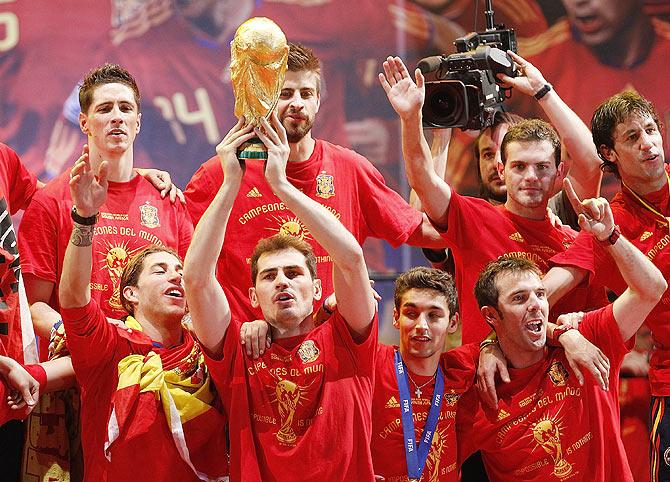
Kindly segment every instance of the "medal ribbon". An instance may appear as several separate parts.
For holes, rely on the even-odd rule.
[[[622,181],[622,185],[626,188],[639,204],[641,204],[644,208],[662,219],[661,223],[670,230],[670,217],[666,217],[643,199],[628,186]],[[665,172],[668,185],[669,193],[670,191],[670,177],[667,172]]]
[[[444,382],[442,370],[439,365],[436,374],[436,380],[430,408],[421,439],[417,448],[415,433],[407,369],[398,350],[394,355],[394,361],[399,390],[401,417],[409,480],[420,480],[432,442],[433,437],[438,421],[443,398]]]

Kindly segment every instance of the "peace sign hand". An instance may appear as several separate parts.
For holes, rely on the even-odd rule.
[[[583,230],[590,233],[599,241],[606,241],[611,235],[614,230],[615,225],[612,212],[608,202],[604,197],[592,198],[581,201],[575,192],[569,179],[564,179],[564,188],[567,196],[573,208],[578,215],[579,224]]]

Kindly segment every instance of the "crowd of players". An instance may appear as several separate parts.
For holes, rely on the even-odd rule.
[[[663,481],[669,476],[666,353],[667,263],[670,193],[659,120],[652,104],[634,92],[613,95],[595,109],[590,132],[531,63],[514,55],[522,76],[500,79],[539,104],[557,130],[544,121],[503,116],[477,139],[477,152],[489,200],[460,196],[445,180],[445,160],[433,155],[420,127],[425,82],[419,71],[411,75],[398,57],[388,57],[379,80],[401,122],[405,171],[424,212],[414,209],[394,192],[365,157],[311,135],[311,129],[320,106],[320,63],[309,49],[292,43],[288,70],[275,113],[256,130],[239,121],[216,147],[217,155],[203,164],[185,188],[186,204],[165,196],[170,181],[134,167],[133,144],[141,126],[140,93],[132,76],[123,68],[109,64],[89,72],[80,88],[78,126],[89,140],[71,169],[43,187],[8,147],[2,145],[3,241],[3,356],[0,361],[8,404],[1,407],[4,419],[27,416],[42,392],[70,393],[40,404],[39,421],[27,428],[31,444],[23,459],[30,476],[92,480],[390,480],[459,481],[461,461],[479,449],[491,480],[633,480],[619,434],[618,370],[638,328],[647,319],[657,343],[649,371],[653,398],[652,477]],[[438,269],[415,268],[400,276],[396,285],[394,323],[400,333],[399,347],[378,345],[376,303],[360,245],[368,236],[433,249],[432,255],[453,260],[454,278]],[[46,363],[23,365],[29,331],[22,282]],[[255,135],[268,149],[268,161],[239,163],[236,148]],[[621,191],[610,203],[599,197],[601,164],[621,179]],[[444,353],[445,338],[461,318],[464,346]],[[8,214],[21,209],[26,211],[17,237]],[[569,173],[561,159],[561,139],[573,161]],[[571,212],[580,234],[560,222]],[[619,296],[608,304],[605,286]]]

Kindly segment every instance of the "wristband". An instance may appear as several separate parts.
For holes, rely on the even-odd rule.
[[[596,239],[600,245],[607,246],[614,245],[617,241],[621,235],[621,233],[620,229],[618,225],[615,225],[613,229],[611,234],[605,239],[603,240]]]
[[[560,336],[569,331],[575,329],[573,326],[569,325],[562,325],[555,328],[554,328],[552,337],[554,342],[558,342]]]
[[[91,226],[96,224],[98,220],[99,216],[99,212],[94,215],[88,217],[84,217],[78,214],[77,211],[76,206],[73,205],[71,212],[71,216],[74,222],[81,225],[87,226]]]
[[[496,339],[485,339],[480,343],[479,348],[480,351],[487,347],[488,346],[492,345],[496,345],[498,344],[498,340]]]
[[[543,87],[538,90],[534,95],[535,99],[539,100],[541,99],[549,92],[553,89],[553,88],[552,84],[546,83]]]

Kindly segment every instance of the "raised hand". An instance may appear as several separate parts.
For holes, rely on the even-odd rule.
[[[532,64],[509,49],[507,52],[516,64],[520,75],[514,77],[510,77],[504,74],[498,74],[498,78],[502,81],[504,87],[512,87],[522,93],[531,96],[538,92],[547,82],[540,71]]]
[[[70,188],[72,200],[78,214],[83,217],[88,217],[96,215],[107,197],[107,173],[108,165],[107,161],[103,161],[96,176],[92,169],[90,162],[88,145],[84,145],[82,151],[82,155],[78,158],[70,172]]]
[[[286,131],[277,116],[276,112],[273,112],[270,118],[270,122],[266,119],[262,117],[260,126],[255,129],[256,134],[268,150],[268,157],[265,168],[265,176],[270,186],[274,189],[283,182],[287,182],[286,173],[286,167],[290,151],[290,147],[287,138]]]
[[[599,241],[605,241],[612,234],[615,225],[610,206],[607,200],[603,198],[592,198],[581,201],[575,192],[569,179],[564,179],[564,188],[567,196],[573,208],[578,215],[579,226],[585,231],[590,233]]]
[[[224,182],[228,181],[233,182],[241,182],[244,172],[245,166],[244,161],[239,160],[237,156],[237,151],[242,144],[254,137],[253,126],[249,125],[245,126],[245,120],[242,116],[216,147],[216,151],[221,162],[224,175]]]
[[[424,77],[418,68],[415,72],[416,83],[411,77],[405,65],[399,57],[389,57],[383,62],[384,73],[379,73],[378,78],[392,106],[398,115],[402,118],[410,117],[414,115],[418,115],[422,109],[425,97],[425,84]]]

